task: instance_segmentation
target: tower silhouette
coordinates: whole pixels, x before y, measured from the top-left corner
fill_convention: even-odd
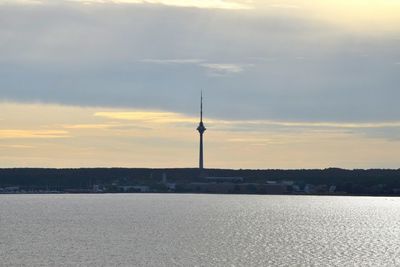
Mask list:
[[[203,152],[203,135],[206,130],[206,129],[203,123],[203,101],[202,90],[201,92],[200,111],[200,122],[198,127],[197,128],[198,133],[199,131],[200,137],[200,142],[199,161],[199,170],[202,171],[203,171],[204,167]]]

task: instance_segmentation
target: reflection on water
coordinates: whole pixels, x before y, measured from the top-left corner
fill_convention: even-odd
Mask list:
[[[345,265],[394,266],[400,264],[400,198],[289,196],[198,195],[128,194],[124,195],[0,195],[0,265],[9,266],[186,266],[269,266],[273,265],[294,266],[320,266]]]

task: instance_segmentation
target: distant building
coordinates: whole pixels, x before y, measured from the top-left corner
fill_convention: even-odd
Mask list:
[[[284,194],[288,193],[288,186],[284,184],[267,184],[263,186],[261,186],[262,190],[263,193],[268,194]]]
[[[230,182],[234,183],[243,182],[244,180],[244,178],[242,177],[207,177],[204,179],[210,182]]]
[[[176,183],[166,183],[165,186],[166,186],[168,190],[172,192],[176,190]]]
[[[134,185],[136,186],[131,186],[127,185],[129,186],[118,186],[117,188],[124,192],[142,192],[140,193],[150,192],[150,187],[148,186],[140,186]]]
[[[294,181],[286,180],[285,180],[280,183],[288,186],[293,186],[295,184]]]
[[[336,187],[337,186],[333,185],[329,187],[329,193],[334,193],[336,191]]]
[[[20,187],[18,186],[10,186],[12,187],[7,187],[3,188],[3,190],[2,191],[6,193],[17,193],[20,189]]]
[[[304,188],[304,192],[308,194],[314,193],[315,191],[315,186],[311,184],[306,184]]]
[[[174,183],[168,182],[167,178],[167,174],[164,172],[162,176],[162,179],[161,184],[162,184],[167,188],[169,192],[172,192],[176,190],[176,183]]]
[[[103,185],[99,185],[95,184],[94,186],[93,184],[93,192],[96,193],[101,193],[105,191],[105,189]]]
[[[292,187],[293,192],[300,193],[298,192],[302,192],[302,191],[299,185],[294,184]]]
[[[192,183],[185,185],[185,189],[192,192],[205,193],[220,193],[243,194],[287,194],[287,186],[280,184],[269,184],[247,183],[238,183],[230,181],[218,182],[214,181],[212,182],[198,182]]]
[[[167,174],[164,172],[162,175],[162,183],[165,184],[167,183]]]
[[[186,184],[186,189],[193,192],[204,193],[234,193],[235,189],[235,184],[231,183],[218,183],[214,182],[210,183],[206,183],[194,182],[196,183],[191,183],[187,185]]]

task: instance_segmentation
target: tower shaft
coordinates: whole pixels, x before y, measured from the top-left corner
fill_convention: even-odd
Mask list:
[[[199,169],[202,170],[204,169],[203,153],[203,135],[201,132],[200,137],[200,143],[199,158]]]

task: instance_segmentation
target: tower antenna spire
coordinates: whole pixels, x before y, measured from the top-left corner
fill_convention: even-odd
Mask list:
[[[200,111],[200,120],[202,123],[203,113],[203,98],[202,89],[201,91],[201,96]]]

